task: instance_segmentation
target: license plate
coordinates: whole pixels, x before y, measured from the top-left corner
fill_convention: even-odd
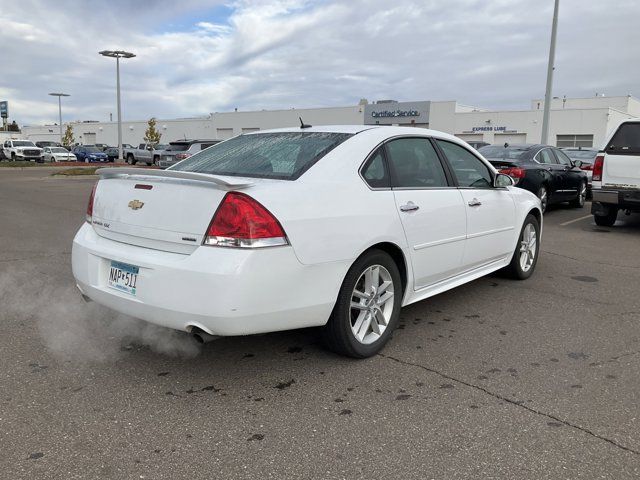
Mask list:
[[[139,274],[139,267],[115,261],[111,261],[108,282],[108,286],[115,289],[134,296],[136,295],[138,274]]]

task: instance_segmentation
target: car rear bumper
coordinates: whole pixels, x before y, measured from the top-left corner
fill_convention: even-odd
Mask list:
[[[622,189],[618,190],[602,189],[592,189],[592,196],[593,201],[592,206],[592,212],[596,213],[601,211],[607,206],[614,205],[621,209],[628,209],[634,211],[640,211],[640,189]]]
[[[82,293],[93,300],[116,311],[166,327],[187,331],[197,327],[212,335],[244,335],[323,325],[328,320],[348,265],[341,263],[329,263],[314,265],[301,265],[291,247],[279,247],[250,250],[201,246],[189,255],[158,251],[127,244],[100,237],[90,224],[83,224],[73,241],[72,258],[73,274]],[[135,297],[109,287],[107,281],[112,260],[140,267]]]

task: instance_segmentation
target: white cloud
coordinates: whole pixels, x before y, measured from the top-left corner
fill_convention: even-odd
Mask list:
[[[96,53],[104,49],[128,49],[138,57],[121,62],[124,119],[202,115],[215,111],[355,104],[360,98],[433,99],[457,99],[464,103],[488,107],[527,107],[530,98],[543,96],[552,4],[531,0],[452,0],[448,2],[420,0],[281,1],[162,1],[150,3],[119,0],[108,2],[58,1],[30,0],[3,4],[0,14],[0,43],[3,47],[3,67],[0,73],[0,95],[10,102],[10,114],[20,123],[56,122],[57,105],[47,93],[54,90],[70,93],[63,110],[67,119],[107,119],[110,112],[115,113],[115,62]],[[592,96],[596,91],[618,94],[634,93],[640,68],[636,61],[640,32],[634,24],[640,13],[640,4],[632,0],[620,0],[613,9],[604,2],[563,1],[561,5],[554,94],[572,96]]]

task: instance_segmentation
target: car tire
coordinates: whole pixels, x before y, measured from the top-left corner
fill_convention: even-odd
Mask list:
[[[548,206],[549,200],[549,193],[547,187],[544,185],[538,189],[537,196],[541,201],[541,209],[543,213],[545,212]]]
[[[15,162],[16,160],[16,156],[14,152],[12,152],[11,155],[11,161]]]
[[[389,339],[399,320],[403,291],[402,281],[398,267],[390,255],[381,250],[373,249],[365,253],[355,261],[347,273],[340,289],[337,300],[329,320],[322,330],[322,337],[325,344],[331,351],[354,358],[364,358],[372,356],[379,352]]]
[[[574,208],[583,208],[587,197],[587,182],[581,182],[577,195],[577,196],[574,200],[570,202],[570,206]]]
[[[132,154],[128,154],[130,155],[127,155],[127,163],[128,163],[133,166],[134,165],[136,164],[136,160],[134,156]]]
[[[504,270],[509,277],[520,280],[524,280],[530,277],[534,271],[538,260],[540,245],[540,226],[536,217],[532,214],[528,214],[523,223],[516,247],[509,265]]]
[[[611,227],[614,225],[617,219],[618,212],[618,208],[613,206],[609,206],[607,215],[594,215],[594,220],[597,226]]]

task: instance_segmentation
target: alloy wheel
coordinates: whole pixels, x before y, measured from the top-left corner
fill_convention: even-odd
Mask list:
[[[383,265],[371,265],[361,274],[356,283],[351,296],[350,309],[351,330],[356,340],[362,344],[371,344],[380,338],[388,326],[394,309],[394,282],[388,270]]]
[[[528,272],[532,267],[536,255],[537,243],[537,237],[536,230],[533,224],[528,223],[523,230],[520,243],[520,266],[523,272]]]
[[[583,207],[585,203],[587,192],[587,186],[585,182],[581,183],[581,184],[578,196],[578,206]]]
[[[548,193],[546,188],[545,187],[541,187],[538,192],[538,195],[537,195],[541,202],[541,208],[543,212],[545,212],[548,204]]]

